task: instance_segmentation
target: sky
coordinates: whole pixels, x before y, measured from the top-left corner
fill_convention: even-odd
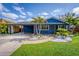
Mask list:
[[[10,20],[18,22],[31,21],[31,20],[33,17],[42,16],[46,18],[54,17],[58,18],[57,17],[65,14],[69,12],[76,13],[74,14],[79,14],[79,4],[77,3],[2,3],[4,4],[0,4],[0,18],[10,19]]]

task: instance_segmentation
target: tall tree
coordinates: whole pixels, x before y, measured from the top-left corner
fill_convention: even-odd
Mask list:
[[[37,17],[35,18],[31,18],[34,19],[30,22],[35,23],[45,23],[47,21],[42,17]]]
[[[66,13],[64,18],[65,22],[66,22],[72,25],[76,25],[77,23],[77,19],[76,21],[77,18],[74,13],[67,13],[67,15]]]
[[[37,33],[41,34],[40,33],[40,28],[42,27],[41,24],[41,23],[45,23],[47,21],[42,17],[35,17],[37,18],[32,18],[34,19],[30,22],[34,23],[38,23],[39,25],[38,29],[39,27],[39,33],[36,27]]]
[[[73,13],[69,13],[65,14],[63,18],[65,22],[71,25],[72,29],[72,34],[74,29],[75,28],[79,21],[79,17],[78,17]]]

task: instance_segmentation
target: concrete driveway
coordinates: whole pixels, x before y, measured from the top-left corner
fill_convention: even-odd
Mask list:
[[[7,56],[12,55],[10,54],[16,50],[16,49],[20,47],[22,43],[21,40],[22,39],[28,38],[26,37],[28,36],[21,34],[14,34],[10,35],[0,35],[0,56]]]
[[[7,42],[3,44],[0,45],[0,56],[8,56],[12,54],[12,52],[13,52],[18,48],[21,46],[21,42],[20,44],[18,41],[14,41],[10,42]]]
[[[26,35],[26,34],[11,34],[11,35],[0,35],[0,56],[8,56],[11,55],[16,49],[19,48],[22,44],[36,44],[36,43],[42,43],[42,42],[46,42],[49,41],[50,39],[48,39],[47,35],[46,38],[45,37],[41,37],[41,39],[40,40],[37,39],[37,40],[35,38],[37,37],[34,36],[35,38],[33,39],[33,37],[31,37],[31,35]],[[32,36],[33,36],[33,35]],[[44,38],[45,38],[45,39]],[[34,40],[35,39],[35,40]]]

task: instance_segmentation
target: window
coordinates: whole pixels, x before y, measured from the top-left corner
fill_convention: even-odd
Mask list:
[[[66,26],[62,25],[58,25],[58,28],[64,28]]]
[[[41,24],[40,29],[44,30],[48,30],[49,29],[49,25],[42,25]]]

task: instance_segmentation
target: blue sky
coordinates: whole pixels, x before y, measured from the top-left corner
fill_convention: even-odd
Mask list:
[[[26,21],[30,21],[32,17],[42,16],[46,18],[54,17],[58,17],[60,15],[64,15],[65,13],[72,12],[76,14],[79,14],[79,4],[77,3],[68,3],[70,4],[66,3],[19,3],[21,4],[17,3],[6,3],[4,4],[0,4],[0,18],[4,18],[12,20],[17,22]]]

